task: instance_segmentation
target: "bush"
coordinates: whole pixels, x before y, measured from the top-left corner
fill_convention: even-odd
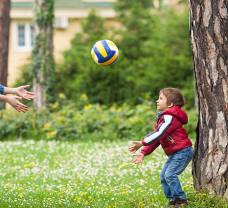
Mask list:
[[[190,138],[194,141],[196,140],[196,136],[197,120],[198,118],[197,111],[192,109],[193,110],[189,110],[188,113],[188,118],[189,120],[187,126],[186,124],[186,128]]]
[[[156,120],[155,110],[150,103],[139,104],[134,107],[124,104],[121,106],[113,105],[109,108],[98,104],[94,104],[86,103],[85,95],[80,98],[85,104],[77,105],[69,104],[61,107],[54,103],[51,107],[54,112],[46,111],[38,112],[31,111],[25,114],[20,114],[20,117],[16,112],[9,110],[1,111],[2,117],[0,121],[0,135],[1,139],[14,139],[16,138],[41,140],[39,139],[52,140],[101,140],[108,140],[112,141],[117,139],[122,140],[139,140],[149,132],[152,131],[154,123]],[[190,123],[186,127],[190,135],[194,138],[195,122],[196,115],[194,111],[190,111],[190,117],[191,115]]]

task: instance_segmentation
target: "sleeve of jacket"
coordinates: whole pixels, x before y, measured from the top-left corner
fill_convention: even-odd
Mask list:
[[[178,127],[175,124],[173,116],[166,114],[168,115],[163,115],[161,119],[162,119],[162,121],[160,125],[150,134],[149,134],[142,140],[142,144],[145,146],[147,146],[151,144],[155,143],[160,140],[167,137],[167,135],[168,135],[176,129]]]
[[[141,153],[145,155],[145,156],[151,154],[160,144],[158,140],[155,142],[154,142],[147,146],[143,146],[142,151],[141,149]]]
[[[0,94],[4,94],[4,87],[1,83],[0,86]]]

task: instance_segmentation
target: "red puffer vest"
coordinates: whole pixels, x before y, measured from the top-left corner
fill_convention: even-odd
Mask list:
[[[174,106],[170,108],[169,108],[162,112],[160,116],[158,117],[156,125],[154,131],[143,139],[142,142],[144,146],[141,152],[145,155],[147,155],[151,153],[161,144],[162,147],[167,155],[170,155],[178,151],[186,148],[192,146],[192,143],[188,137],[186,130],[181,126],[189,121],[186,113],[182,110],[180,106]]]

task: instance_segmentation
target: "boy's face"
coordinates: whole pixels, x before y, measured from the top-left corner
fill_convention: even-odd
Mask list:
[[[166,96],[162,93],[160,93],[159,96],[158,100],[156,101],[157,105],[157,110],[163,111],[168,108],[172,106],[172,104],[170,105],[167,104],[167,100]]]

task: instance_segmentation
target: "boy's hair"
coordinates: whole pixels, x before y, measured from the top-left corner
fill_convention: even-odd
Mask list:
[[[184,98],[179,89],[175,88],[164,88],[160,90],[160,93],[164,94],[164,95],[167,99],[167,103],[169,106],[172,102],[174,104],[172,105],[177,105],[182,107],[185,103],[185,102]]]

